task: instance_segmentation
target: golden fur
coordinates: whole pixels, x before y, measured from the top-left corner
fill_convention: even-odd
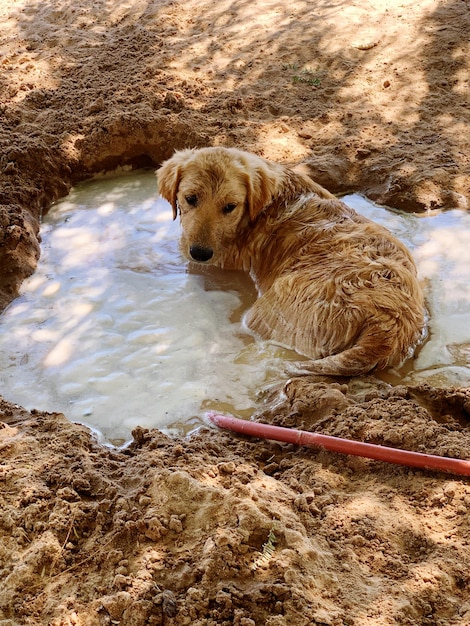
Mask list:
[[[178,151],[157,173],[160,194],[171,203],[175,220],[179,211],[182,226],[181,249],[188,259],[215,265],[222,268],[244,270],[250,273],[258,288],[259,297],[244,318],[248,327],[266,339],[288,346],[313,360],[300,363],[296,371],[333,375],[360,375],[371,370],[399,364],[409,356],[422,335],[424,326],[424,305],[414,263],[408,250],[384,228],[364,218],[312,180],[291,169],[240,150],[223,148]]]

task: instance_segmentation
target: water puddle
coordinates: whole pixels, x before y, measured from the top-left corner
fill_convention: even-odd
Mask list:
[[[172,221],[170,205],[156,197],[156,180],[152,171],[93,180],[78,186],[68,197],[54,206],[42,224],[42,256],[36,273],[22,285],[21,296],[10,305],[0,319],[0,392],[5,398],[29,408],[64,412],[70,420],[90,425],[103,440],[120,444],[129,440],[131,431],[137,425],[183,435],[201,424],[201,414],[210,407],[248,417],[258,403],[258,393],[284,375],[284,360],[298,358],[294,353],[252,337],[243,330],[240,319],[256,295],[250,280],[241,273],[189,267],[178,251],[179,224]],[[427,381],[435,385],[470,384],[470,215],[457,210],[426,217],[403,215],[374,205],[356,194],[344,200],[361,213],[388,227],[412,249],[425,285],[430,314],[430,337],[415,359],[400,371],[384,375],[392,383]]]

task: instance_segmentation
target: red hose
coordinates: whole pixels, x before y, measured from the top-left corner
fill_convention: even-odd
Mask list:
[[[437,470],[470,477],[470,461],[444,457],[397,449],[378,445],[365,443],[326,435],[254,422],[229,416],[221,415],[210,411],[207,415],[210,421],[219,427],[255,437],[285,442],[302,446],[319,447],[330,451],[369,458],[396,464],[432,470]]]

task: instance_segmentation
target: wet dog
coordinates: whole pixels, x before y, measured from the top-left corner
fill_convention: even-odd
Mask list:
[[[244,318],[247,326],[263,338],[289,347],[312,359],[291,367],[291,372],[348,376],[364,374],[375,368],[397,366],[410,356],[422,336],[424,325],[424,302],[413,260],[407,248],[383,227],[361,216],[308,177],[282,165],[264,159],[253,154],[230,148],[203,148],[176,152],[157,172],[160,194],[172,204],[174,220],[179,213],[182,227],[181,250],[188,259],[196,262],[249,272],[257,286],[259,297]]]

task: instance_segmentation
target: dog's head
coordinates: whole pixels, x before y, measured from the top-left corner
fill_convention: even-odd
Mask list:
[[[283,170],[281,166],[240,150],[227,148],[204,148],[196,150],[183,150],[175,153],[173,157],[163,163],[157,174],[160,194],[171,203],[175,220],[179,211],[182,228],[181,247],[182,251],[189,259],[199,262],[207,262],[217,265],[224,249],[251,223],[255,221],[264,208],[269,205],[279,186]]]

